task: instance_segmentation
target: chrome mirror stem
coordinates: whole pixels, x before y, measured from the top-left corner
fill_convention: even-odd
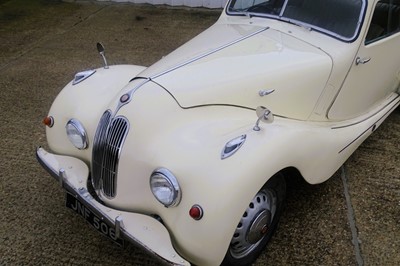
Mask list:
[[[109,68],[105,55],[105,51],[104,47],[101,43],[97,43],[97,49],[99,53],[102,57],[104,62],[104,68],[107,69]]]
[[[253,128],[254,131],[260,131],[259,123],[261,121],[265,123],[271,123],[274,121],[274,117],[271,111],[266,108],[262,106],[260,106],[256,108],[256,111],[258,118],[254,127]]]

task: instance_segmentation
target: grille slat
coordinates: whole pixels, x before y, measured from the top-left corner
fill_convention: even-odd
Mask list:
[[[129,129],[129,123],[125,117],[119,116],[112,119],[110,111],[106,111],[101,118],[95,135],[93,151],[92,152],[92,183],[96,191],[102,191],[105,196],[112,198],[116,196],[116,183],[119,157],[122,146]]]

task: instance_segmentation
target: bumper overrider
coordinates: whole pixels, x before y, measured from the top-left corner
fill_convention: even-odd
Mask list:
[[[119,244],[126,240],[142,247],[165,263],[175,265],[190,265],[190,263],[177,254],[172,245],[169,233],[165,227],[158,221],[152,217],[136,213],[126,212],[109,208],[103,205],[99,202],[89,193],[87,185],[89,174],[88,166],[82,161],[74,157],[57,155],[48,152],[44,149],[39,147],[36,152],[37,159],[42,166],[60,183],[61,187],[67,191],[67,206],[80,215],[97,229],[101,233]]]

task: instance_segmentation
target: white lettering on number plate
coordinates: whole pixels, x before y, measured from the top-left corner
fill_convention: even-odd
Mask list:
[[[114,226],[110,225],[93,212],[76,198],[68,192],[66,198],[66,206],[74,211],[85,219],[89,223],[98,231],[120,245],[123,245],[124,243],[123,239],[117,238]]]

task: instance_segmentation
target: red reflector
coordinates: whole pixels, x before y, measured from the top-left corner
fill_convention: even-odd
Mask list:
[[[43,122],[46,126],[51,127],[54,125],[54,118],[52,116],[48,116],[44,118],[43,121]]]
[[[203,211],[201,207],[198,205],[193,205],[189,211],[189,215],[194,219],[196,220],[200,220],[201,219],[203,215]]]

